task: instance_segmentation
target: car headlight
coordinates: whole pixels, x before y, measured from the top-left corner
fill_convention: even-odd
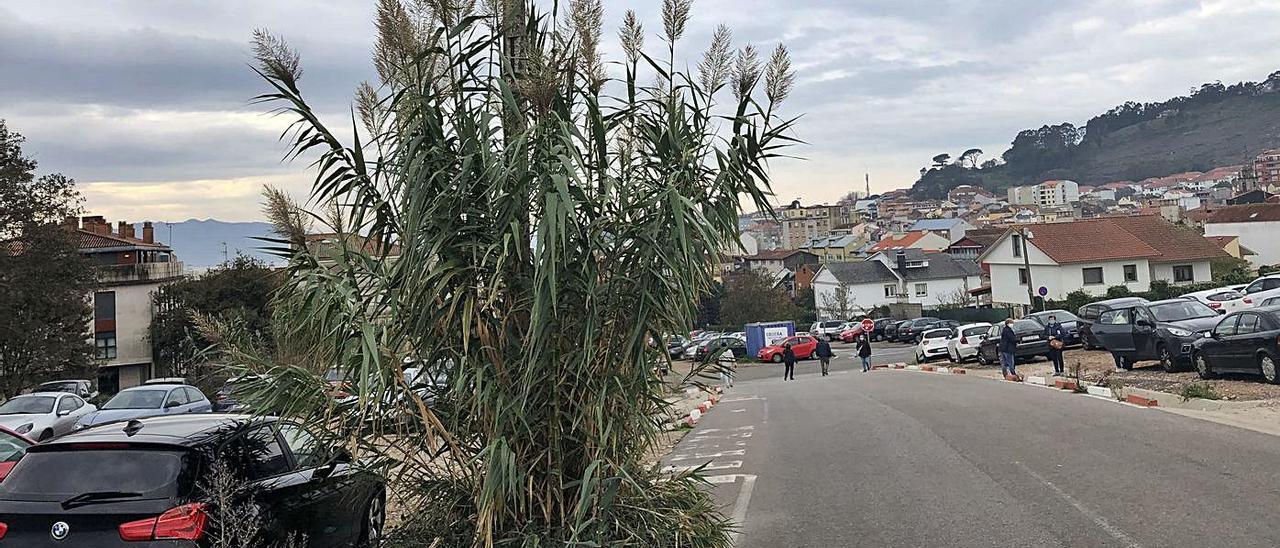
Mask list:
[[[26,434],[30,432],[33,428],[33,423],[26,423],[26,424],[19,426],[15,431],[20,434]]]
[[[1172,335],[1178,337],[1188,337],[1192,335],[1192,332],[1188,330],[1177,328],[1168,328],[1168,332]]]

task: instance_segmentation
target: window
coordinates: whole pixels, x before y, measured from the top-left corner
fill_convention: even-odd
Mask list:
[[[81,407],[84,404],[79,399],[73,396],[66,396],[58,403],[57,410],[58,414],[69,413]]]
[[[297,425],[291,424],[283,424],[280,430],[285,443],[293,454],[298,468],[303,469],[318,467],[324,464],[325,456],[315,437]]]
[[[1011,239],[1013,247],[1013,253],[1014,257],[1023,257],[1023,252],[1022,237],[1019,235],[1013,235]]]
[[[1214,333],[1218,336],[1232,336],[1236,334],[1238,322],[1240,317],[1238,316],[1233,316],[1226,318],[1214,329]]]
[[[917,283],[914,287],[915,296],[919,297],[923,297],[928,295],[927,283]]]
[[[182,389],[185,391],[188,403],[198,403],[202,402],[207,401],[203,394],[196,389],[191,387],[186,387]]]
[[[232,444],[228,446],[228,458],[232,468],[251,481],[275,476],[288,472],[290,469],[288,461],[272,427],[264,426],[251,431]]]
[[[884,287],[884,293],[885,297],[897,297],[897,292],[898,286],[895,284],[885,284]]]
[[[1127,283],[1138,282],[1138,276],[1137,265],[1124,265],[1123,269],[1124,273],[1124,281]]]
[[[1091,268],[1086,268],[1082,269],[1083,281],[1084,285],[1099,285],[1104,283],[1104,279],[1103,268],[1099,267],[1095,267]]]
[[[1173,267],[1174,283],[1182,283],[1194,281],[1194,268],[1190,265],[1179,265]]]
[[[1236,333],[1240,335],[1252,334],[1259,331],[1259,316],[1251,314],[1241,315],[1240,317]]]
[[[171,405],[185,405],[189,402],[185,390],[182,388],[178,388],[171,391],[165,402],[165,406],[167,407]]]
[[[116,306],[115,292],[96,292],[94,295],[94,320],[115,320],[115,304]]]
[[[1020,285],[1028,285],[1030,282],[1030,277],[1028,269],[1024,268],[1019,268],[1018,272],[1019,280]]]
[[[95,358],[106,360],[115,359],[117,356],[117,344],[115,332],[101,332],[95,334]]]
[[[1130,309],[1121,309],[1106,312],[1101,317],[1099,323],[1107,325],[1129,325],[1132,323],[1131,318],[1131,313]]]

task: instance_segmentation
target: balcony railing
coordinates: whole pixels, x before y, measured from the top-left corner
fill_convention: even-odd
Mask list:
[[[178,260],[173,262],[163,262],[117,265],[102,265],[97,268],[99,282],[104,284],[123,283],[158,282],[181,277],[184,273],[184,264]]]

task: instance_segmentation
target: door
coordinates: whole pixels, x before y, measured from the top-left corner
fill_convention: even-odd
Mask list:
[[[1135,359],[1158,359],[1157,346],[1159,339],[1157,332],[1157,320],[1149,310],[1143,307],[1132,308],[1134,318],[1133,333],[1135,352]]]
[[[188,402],[187,396],[180,386],[170,391],[163,405],[163,413],[168,414],[180,414],[186,412],[186,406]]]
[[[1211,333],[1211,338],[1201,343],[1200,352],[1202,356],[1211,369],[1216,370],[1228,367],[1230,361],[1228,348],[1229,340],[1235,335],[1239,320],[1239,316],[1229,316],[1217,325]]]
[[[357,493],[349,465],[332,459],[327,448],[321,447],[317,439],[298,425],[290,423],[280,423],[280,436],[293,460],[295,472],[305,483],[295,487],[307,499],[298,509],[309,516],[311,546],[335,546],[348,545],[357,539],[363,523],[365,501],[350,498]]]
[[[1098,321],[1092,327],[1092,333],[1098,344],[1109,351],[1128,356],[1132,355],[1136,350],[1133,329],[1133,308],[1111,310],[1102,314]]]
[[[76,420],[84,413],[76,413],[84,407],[85,402],[75,395],[67,394],[60,398],[57,403],[55,411],[56,417],[53,423],[52,428],[54,435],[61,435],[73,431]]]
[[[190,408],[189,412],[198,413],[212,412],[212,404],[199,390],[193,387],[184,387],[189,403]]]
[[[1238,371],[1256,372],[1258,364],[1254,359],[1256,350],[1267,343],[1256,339],[1262,333],[1260,318],[1257,314],[1248,313],[1239,315],[1239,320],[1234,335],[1226,338],[1226,355],[1227,361],[1222,368]]]
[[[275,425],[262,425],[240,436],[227,445],[224,455],[232,469],[242,480],[249,482],[257,509],[252,515],[261,515],[262,545],[284,545],[291,533],[307,536],[305,546],[325,546],[326,539],[313,537],[313,522],[322,521],[323,516],[309,515],[314,494],[310,492],[308,477],[296,472],[275,431]]]
[[[999,342],[1000,326],[993,326],[987,333],[983,335],[979,344],[978,351],[984,359],[995,363],[999,360],[997,347]]]

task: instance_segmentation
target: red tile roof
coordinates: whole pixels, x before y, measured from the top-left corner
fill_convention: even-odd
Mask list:
[[[895,238],[891,235],[886,237],[866,251],[869,253],[874,253],[891,249],[900,248],[909,248],[930,232],[927,231],[913,231],[905,234],[900,238]]]
[[[1213,224],[1226,223],[1269,222],[1280,221],[1280,204],[1268,203],[1227,206],[1214,210],[1209,216],[1207,222]]]
[[[105,248],[128,247],[134,247],[161,250],[169,250],[169,246],[159,243],[148,243],[136,238],[132,238],[110,233],[100,233],[82,229],[75,229],[75,239],[79,249],[85,250]]]
[[[1025,225],[1032,233],[1030,243],[1060,264],[1144,258],[1157,262],[1168,262],[1225,258],[1227,253],[1215,243],[1190,230],[1181,228],[1158,216],[1144,215],[1127,217],[1109,217],[1081,220],[1072,222]]]

